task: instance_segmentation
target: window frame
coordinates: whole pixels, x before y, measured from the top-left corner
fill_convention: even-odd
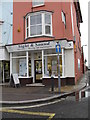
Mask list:
[[[31,31],[31,27],[36,26],[36,34],[37,32],[37,26],[41,26],[40,25],[42,26],[42,14],[34,14],[36,15],[32,15],[29,17],[37,15],[41,15],[41,23],[37,24],[33,24],[32,26],[30,23],[30,27],[29,25]],[[31,35],[30,33],[30,37],[34,36],[43,35],[41,34]],[[30,20],[30,22],[31,22],[31,21]]]
[[[47,73],[45,73],[46,69],[46,67],[47,65],[47,70],[48,68],[48,57],[52,57],[50,58],[55,57],[57,58],[57,53],[53,53],[55,52],[51,53],[44,53],[43,57],[44,55],[44,76],[42,77],[47,78],[45,77],[50,78],[51,77],[50,73],[48,76]],[[61,67],[62,71],[60,76],[63,77],[65,77],[64,72],[65,62],[63,65],[63,61],[64,57],[62,50],[64,49],[61,49],[61,54],[60,52],[59,57],[61,57],[62,63],[60,62]],[[47,64],[45,67],[45,57],[47,57]],[[57,62],[57,73],[58,75],[58,60]],[[59,76],[57,75],[55,75],[54,78],[57,78]],[[52,63],[51,66],[52,68]],[[53,52],[53,49],[52,50]],[[57,59],[56,58],[56,60],[57,60]],[[52,60],[51,59],[51,61],[52,61]],[[52,71],[52,70],[51,69],[51,71]]]
[[[27,20],[26,23],[26,29],[25,27],[26,31],[26,37],[27,39],[30,35],[30,26],[29,28],[30,24],[30,17],[28,16],[25,18],[28,19],[28,28],[27,25]],[[27,28],[28,30],[28,37],[27,34]]]
[[[62,11],[61,10],[62,20],[63,24],[64,23],[66,29],[66,14]]]
[[[52,37],[53,33],[52,35],[53,31],[52,33],[52,13],[51,12],[43,11],[39,11],[41,12],[30,13],[26,16],[25,21],[26,24],[27,22],[27,18],[29,18],[29,26],[28,31],[29,29],[29,35],[27,37],[27,25],[25,28],[26,33],[25,38],[25,39],[34,37],[38,37],[43,36]],[[30,17],[32,16],[39,15],[37,14],[41,14],[42,24],[41,22],[42,28],[42,34],[36,35],[30,35],[30,26],[31,28],[30,21]],[[51,31],[50,34],[46,34],[45,31],[45,25],[48,25],[46,24],[45,23],[45,14],[49,14],[51,18],[50,31]],[[34,26],[34,25],[33,24],[33,26]]]
[[[37,0],[34,1],[32,0],[32,7],[39,7],[45,5],[44,2],[44,0],[43,1],[43,3],[37,5],[33,5],[33,3]],[[39,1],[38,0],[38,2],[39,2]]]

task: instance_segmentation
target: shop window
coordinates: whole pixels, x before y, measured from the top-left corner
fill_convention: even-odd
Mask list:
[[[32,6],[35,7],[44,5],[44,0],[32,0]]]
[[[29,60],[29,76],[31,76],[31,60]]]
[[[27,76],[27,68],[26,63],[26,59],[19,59],[19,76]]]
[[[10,78],[10,63],[8,62],[4,62],[4,78],[5,82],[9,82]]]
[[[46,56],[45,57],[45,76],[50,76],[51,78],[51,75],[58,76],[58,65],[57,56],[48,56],[50,57]],[[62,77],[62,55],[60,55],[60,74]]]
[[[0,62],[0,83],[2,83],[3,79],[3,66],[1,60]]]
[[[48,36],[52,36],[52,16],[51,12],[42,11],[40,12],[32,13],[27,16],[26,19],[26,38],[31,37],[43,36],[44,35]]]

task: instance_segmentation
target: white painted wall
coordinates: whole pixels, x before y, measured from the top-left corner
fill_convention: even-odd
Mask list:
[[[90,46],[89,48],[90,44],[90,40],[88,40],[88,69],[90,69]]]
[[[1,46],[0,47],[0,60],[9,60],[9,53],[8,53],[6,48]]]
[[[65,50],[65,76],[68,77],[75,77],[75,73],[74,64],[74,53],[73,49],[68,49],[70,50]]]
[[[12,73],[15,74],[15,73],[18,74],[19,72],[19,59],[12,59]]]
[[[2,42],[2,25],[0,23],[0,45]]]

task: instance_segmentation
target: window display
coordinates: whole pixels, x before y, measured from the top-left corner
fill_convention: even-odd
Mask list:
[[[4,76],[5,82],[9,82],[10,78],[10,63],[9,62],[5,62],[4,65]]]
[[[29,76],[31,76],[31,60],[29,60]]]
[[[45,69],[45,76],[50,76],[53,75],[53,76],[58,76],[58,62],[57,62],[57,56],[47,56],[47,63],[46,63],[46,59],[45,59],[45,68],[44,69]],[[62,55],[60,55],[60,74],[62,76]],[[47,65],[46,65],[47,64]]]
[[[19,59],[19,75],[22,76],[26,76],[27,74],[27,68],[26,63],[26,59]]]
[[[0,62],[0,83],[2,83],[3,79],[2,78],[3,74],[2,76],[3,73],[2,62]]]

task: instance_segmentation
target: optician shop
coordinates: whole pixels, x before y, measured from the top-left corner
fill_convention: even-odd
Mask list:
[[[8,51],[10,54],[10,75],[13,74],[18,74],[18,77],[22,86],[23,85],[34,83],[42,83],[46,85],[49,85],[51,80],[51,76],[53,75],[55,80],[55,84],[57,84],[58,80],[58,63],[56,50],[55,48],[58,41],[61,46],[61,53],[59,54],[60,62],[60,73],[61,81],[63,85],[71,83],[72,84],[74,84],[75,75],[74,68],[74,55],[73,42],[71,41],[63,40],[59,41],[54,40],[52,41],[46,41],[42,42],[28,43],[19,44],[7,45],[6,47]]]

